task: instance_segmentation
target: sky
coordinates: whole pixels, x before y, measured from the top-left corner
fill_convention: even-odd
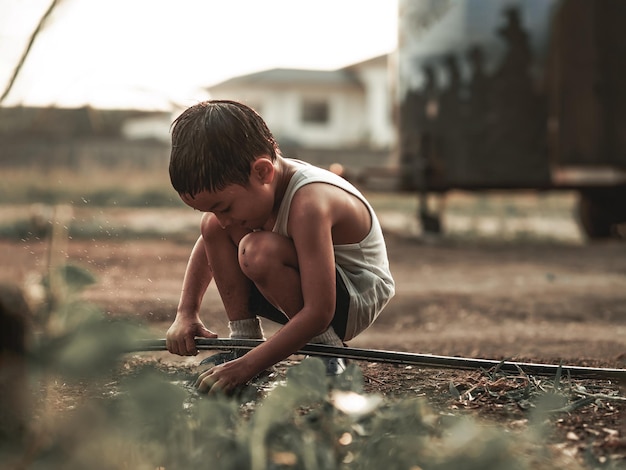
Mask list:
[[[188,105],[206,97],[198,90],[236,76],[276,67],[332,70],[393,51],[397,44],[397,0],[59,0],[54,12],[38,36],[12,90],[1,105],[52,106],[75,107],[166,109],[172,104]],[[5,88],[38,22],[53,0],[0,0],[0,94]]]

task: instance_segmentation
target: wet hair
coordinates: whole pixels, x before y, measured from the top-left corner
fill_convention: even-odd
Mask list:
[[[279,152],[278,145],[267,125],[256,111],[242,103],[226,100],[210,100],[201,102],[185,110],[172,124],[172,145],[169,168],[171,182],[176,192],[192,197],[204,190],[212,192],[219,191],[232,184],[247,186],[252,162],[262,155],[267,155],[273,162]]]

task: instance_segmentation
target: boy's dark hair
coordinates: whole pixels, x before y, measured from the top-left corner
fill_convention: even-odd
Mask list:
[[[201,102],[185,110],[172,124],[172,146],[169,169],[171,182],[177,193],[193,196],[204,190],[212,192],[220,190],[231,184],[248,185],[251,162],[261,155],[268,155],[273,162],[279,152],[278,144],[261,116],[251,108],[241,103],[227,100],[210,100]]]

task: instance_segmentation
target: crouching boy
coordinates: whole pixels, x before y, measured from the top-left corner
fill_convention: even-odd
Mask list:
[[[183,281],[183,286],[176,317],[166,334],[167,349],[173,354],[197,355],[194,337],[214,338],[218,335],[207,329],[200,318],[200,305],[208,285],[214,280],[225,309],[232,338],[264,339],[260,318],[266,318],[284,325],[277,333],[246,354],[224,353],[207,358],[213,366],[201,375],[196,384],[200,391],[231,391],[295,352],[309,342],[339,346],[356,336],[372,324],[395,292],[381,226],[370,204],[356,188],[344,179],[326,170],[282,156],[276,141],[262,118],[251,108],[235,101],[213,100],[196,104],[185,111],[173,122],[170,173],[172,185],[186,204],[203,213],[200,236],[192,250]],[[328,374],[340,373],[344,366],[342,359],[325,359]]]

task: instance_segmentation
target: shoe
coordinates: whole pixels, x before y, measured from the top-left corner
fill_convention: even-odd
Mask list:
[[[320,357],[324,363],[326,367],[326,376],[336,376],[342,374],[346,369],[346,360],[342,358],[336,357]]]
[[[235,349],[236,350],[230,350],[215,354],[207,357],[200,362],[200,366],[207,366],[214,367],[236,359],[241,357],[248,351]]]

